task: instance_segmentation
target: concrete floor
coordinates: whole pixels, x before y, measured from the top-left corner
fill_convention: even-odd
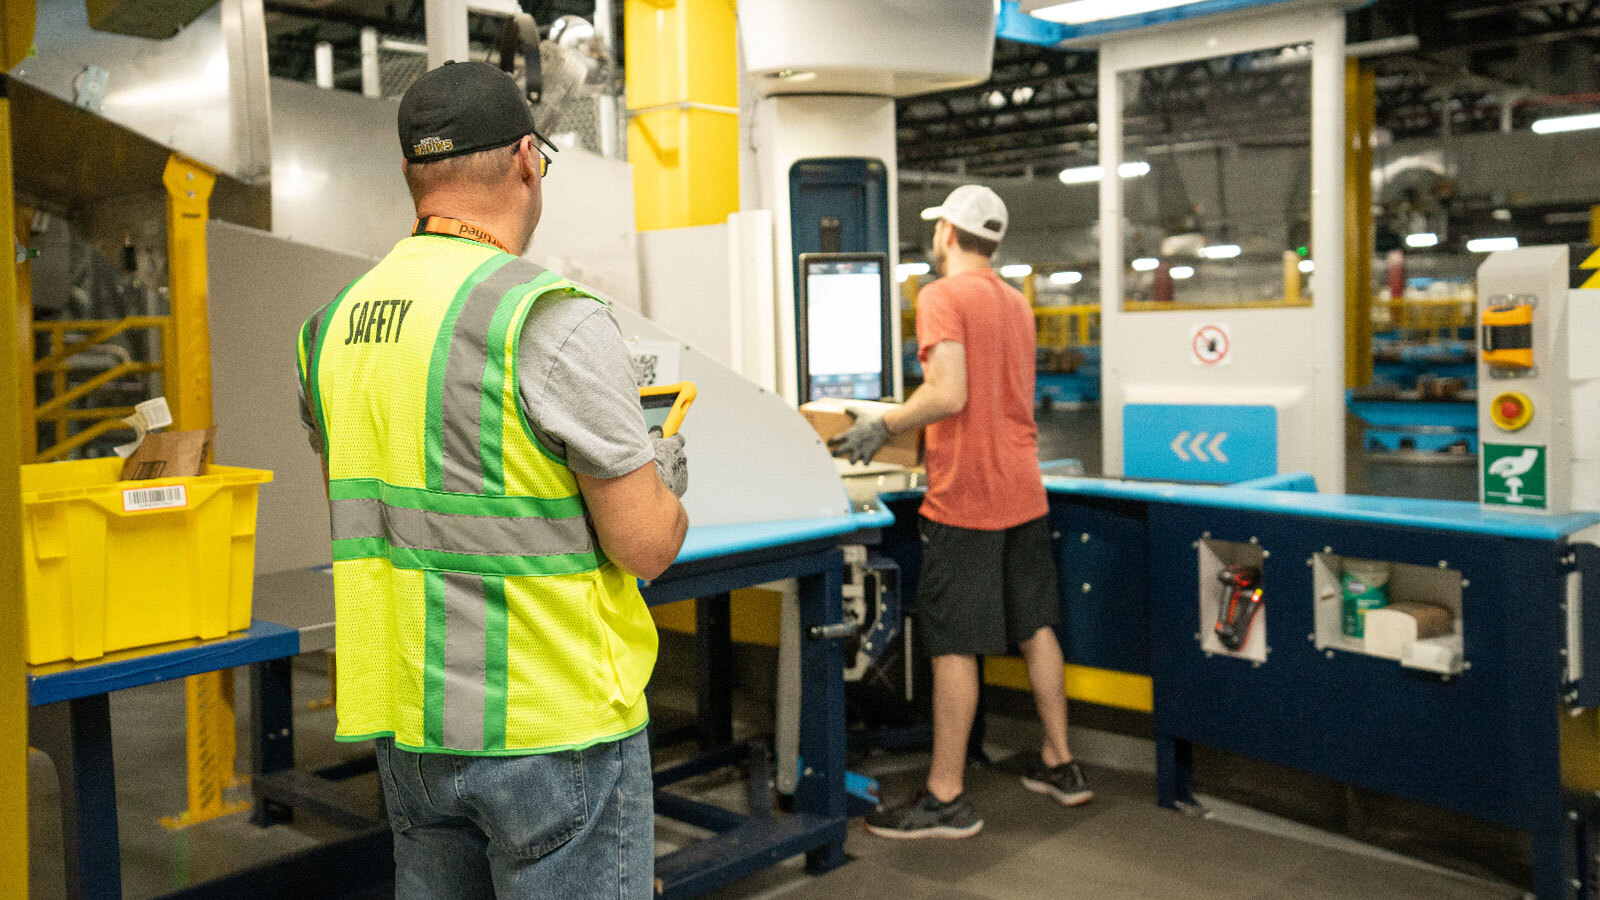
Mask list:
[[[180,830],[168,830],[158,820],[181,812],[186,804],[185,692],[182,682],[170,682],[114,693],[111,703],[125,900],[151,897],[301,850],[338,835],[338,831],[311,821],[294,827],[255,828],[245,814],[233,815]],[[60,799],[54,768],[46,756],[34,750],[29,756],[30,860],[30,899],[49,900],[65,897],[60,835]],[[340,745],[332,740],[334,720],[331,708],[309,709],[308,704],[328,694],[328,681],[319,656],[307,656],[296,662],[296,752],[301,763],[315,768],[369,751],[361,745]],[[240,671],[236,694],[241,700],[247,695],[245,673]],[[249,797],[248,785],[241,785],[230,792],[237,800]],[[246,737],[241,726],[239,764],[244,766]],[[374,781],[373,810],[378,808]]]
[[[805,877],[795,859],[714,895],[718,898],[996,898],[1069,897],[1118,898],[1492,898],[1521,896],[1519,889],[1430,867],[1296,824],[1219,802],[1210,803],[1211,819],[1166,812],[1154,804],[1153,754],[1147,741],[1076,729],[1075,750],[1088,764],[1099,797],[1085,809],[1065,810],[1021,789],[1014,777],[997,768],[973,769],[968,788],[987,824],[984,833],[966,842],[894,842],[872,837],[853,824],[847,850],[855,861],[823,878]],[[125,898],[140,900],[313,845],[338,833],[313,821],[257,830],[242,814],[172,832],[157,821],[184,808],[184,698],[182,684],[163,684],[117,693],[112,700]],[[49,761],[36,752],[29,757],[31,899],[50,900],[64,896],[57,789]],[[1470,500],[1476,490],[1472,466],[1395,466],[1352,457],[1351,491]],[[323,765],[361,754],[365,748],[332,742],[332,710],[310,706],[328,693],[320,658],[306,657],[296,666],[297,754],[302,765]],[[1089,474],[1100,472],[1099,410],[1057,409],[1040,415],[1042,458],[1080,458]],[[882,779],[886,797],[898,799],[916,790],[927,763],[923,754],[902,754],[869,758],[858,769]],[[998,758],[1033,747],[1038,735],[1029,721],[990,715],[991,754]],[[744,786],[710,779],[696,786],[710,799],[738,801]],[[694,837],[674,823],[658,821],[663,851]],[[652,699],[659,708],[683,704],[686,692],[661,690]]]
[[[846,847],[851,863],[823,877],[806,876],[797,858],[709,896],[717,900],[900,898],[907,900],[1022,900],[1026,898],[1239,898],[1466,900],[1520,897],[1521,889],[1429,866],[1231,804],[1203,797],[1210,817],[1164,811],[1154,804],[1153,749],[1147,741],[1080,728],[1073,735],[1075,751],[1087,764],[1098,797],[1088,806],[1068,810],[1024,790],[1003,764],[970,768],[967,791],[987,824],[982,834],[965,841],[896,842],[870,836],[854,821]],[[331,839],[337,832],[310,821],[258,830],[240,814],[180,831],[165,830],[156,820],[181,808],[183,800],[182,686],[162,685],[122,692],[113,704],[125,895],[130,900],[148,898]],[[30,768],[31,899],[63,898],[57,801],[49,762],[34,753]],[[305,763],[323,764],[360,753],[360,749],[333,743],[330,711],[305,708],[308,700],[322,696],[327,682],[314,665],[297,666],[297,750]],[[927,767],[926,753],[873,755],[855,768],[881,780],[885,798],[897,800],[916,792]],[[998,760],[1037,746],[1038,726],[1030,720],[991,713],[987,751]],[[747,790],[732,770],[703,777],[687,786],[694,796],[738,809]],[[659,853],[693,841],[699,834],[675,822],[658,820]],[[685,706],[690,692],[664,689],[653,700],[662,709]],[[739,715],[761,721],[760,710],[742,708]],[[374,776],[367,776],[375,808],[378,788]]]
[[[804,877],[795,861],[712,896],[723,899],[784,897],[796,900],[894,897],[898,900],[1026,900],[1030,898],[1261,900],[1292,897],[1302,900],[1366,900],[1377,897],[1416,900],[1484,900],[1521,897],[1521,890],[1346,847],[1322,836],[1282,836],[1263,829],[1277,824],[1266,817],[1241,825],[1163,810],[1153,803],[1154,780],[1146,774],[1090,767],[1097,798],[1085,807],[1068,810],[1023,789],[1014,776],[993,767],[969,773],[968,790],[986,823],[983,833],[964,841],[901,842],[876,838],[853,824],[847,850],[855,859],[843,869],[818,878]],[[923,776],[921,766],[885,777],[886,791],[900,797],[915,789]]]

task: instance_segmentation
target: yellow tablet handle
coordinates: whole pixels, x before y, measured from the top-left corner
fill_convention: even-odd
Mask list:
[[[641,398],[669,395],[677,396],[662,427],[662,437],[670,437],[678,431],[689,408],[695,400],[697,392],[694,384],[689,382],[680,382],[674,384],[649,386],[640,388]]]

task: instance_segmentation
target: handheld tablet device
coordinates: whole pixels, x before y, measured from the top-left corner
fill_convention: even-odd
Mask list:
[[[646,425],[651,434],[660,437],[670,437],[678,431],[687,412],[696,397],[696,389],[693,383],[681,382],[667,385],[648,386],[640,389],[640,397]]]

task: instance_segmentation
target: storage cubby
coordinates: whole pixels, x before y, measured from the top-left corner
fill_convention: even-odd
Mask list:
[[[1201,649],[1206,652],[1250,660],[1259,663],[1267,661],[1267,621],[1272,595],[1271,585],[1263,584],[1266,601],[1256,615],[1246,641],[1238,651],[1230,650],[1221,643],[1215,632],[1219,608],[1229,590],[1218,578],[1227,566],[1246,566],[1263,569],[1267,555],[1258,544],[1223,541],[1206,538],[1197,542],[1198,568],[1197,596],[1199,621],[1198,633]]]
[[[1374,560],[1347,558],[1332,552],[1314,554],[1312,560],[1315,613],[1315,644],[1319,650],[1348,652],[1393,659],[1400,665],[1444,675],[1457,674],[1464,668],[1462,606],[1463,579],[1459,571],[1451,568]],[[1402,658],[1376,653],[1368,645],[1366,636],[1358,638],[1345,635],[1343,627],[1344,603],[1341,576],[1348,562],[1358,565],[1380,564],[1388,568],[1388,606],[1409,602],[1430,604],[1444,608],[1450,615],[1449,630],[1441,635],[1419,639],[1415,643],[1423,645]]]

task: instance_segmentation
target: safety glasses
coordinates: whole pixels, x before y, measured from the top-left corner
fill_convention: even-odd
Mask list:
[[[552,162],[552,158],[547,154],[541,146],[548,147],[551,152],[560,152],[548,139],[535,130],[528,135],[534,139],[533,147],[539,155],[539,166],[541,179],[546,175]],[[520,140],[511,147],[511,152],[514,157],[520,150]]]

